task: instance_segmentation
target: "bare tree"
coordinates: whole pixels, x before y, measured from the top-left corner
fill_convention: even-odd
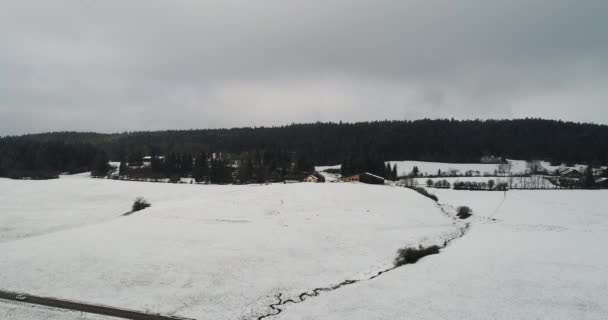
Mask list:
[[[498,169],[498,173],[501,175],[505,176],[509,176],[511,173],[512,168],[512,164],[508,161],[507,162],[499,164]]]
[[[526,165],[527,167],[527,171],[531,174],[536,174],[540,173],[545,170],[544,169],[540,161],[536,160],[531,160],[533,161],[528,161]]]

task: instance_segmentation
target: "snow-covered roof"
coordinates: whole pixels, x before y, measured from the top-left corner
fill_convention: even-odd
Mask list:
[[[368,172],[366,172],[362,173],[379,179],[384,180],[385,180],[385,178],[372,174]]]
[[[600,178],[595,180],[596,183],[601,183],[607,180],[608,180],[608,178],[604,177]]]
[[[560,174],[577,173],[580,173],[579,170],[572,168],[564,168],[560,170],[559,171]]]

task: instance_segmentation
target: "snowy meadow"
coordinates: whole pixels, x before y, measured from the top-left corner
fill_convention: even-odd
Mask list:
[[[422,243],[436,244],[453,235],[457,228],[432,201],[404,188],[355,184],[284,184],[229,186],[125,182],[75,176],[47,181],[19,181],[0,179],[3,198],[0,208],[3,240],[0,244],[0,281],[3,290],[21,292],[192,318],[235,319],[254,319],[267,313],[277,294],[294,297],[313,288],[333,285],[349,279],[361,279],[392,266],[397,249]],[[122,216],[137,195],[151,201],[152,207],[128,216]],[[26,201],[25,189],[34,190],[35,201]]]
[[[563,190],[483,192],[431,189],[439,198],[439,204],[407,188],[353,183],[242,185],[197,185],[116,181],[75,175],[47,181],[20,181],[0,179],[0,289],[197,319],[398,319],[402,318],[501,319],[605,319],[608,315],[608,262],[600,244],[608,241],[608,208],[605,204],[606,191],[567,191]],[[15,319],[55,318],[76,319],[104,319],[51,309],[0,302],[0,318]],[[441,253],[422,258],[419,262],[392,269],[398,248],[437,245],[456,237]],[[147,199],[153,206],[128,216],[123,215],[139,195]],[[471,206],[474,215],[465,221],[455,221],[451,214],[460,205]],[[353,283],[299,299],[304,294],[346,282]],[[470,227],[464,236],[457,238],[464,223]],[[278,300],[299,302],[277,305]]]

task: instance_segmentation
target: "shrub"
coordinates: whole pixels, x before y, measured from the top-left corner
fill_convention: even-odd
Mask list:
[[[488,179],[487,186],[489,190],[493,190],[495,186],[495,181],[491,179],[489,181]]]
[[[438,201],[438,197],[435,195],[428,192],[425,188],[421,187],[412,187],[410,188],[421,194],[431,199],[436,202]]]
[[[402,248],[397,251],[397,256],[394,262],[394,266],[397,267],[407,264],[411,264],[415,263],[423,257],[434,254],[438,254],[440,250],[440,246],[435,245],[425,248],[421,246],[417,248]]]
[[[472,209],[467,206],[461,206],[457,208],[457,216],[461,219],[466,219],[472,215]]]
[[[433,187],[433,180],[429,179],[426,181],[427,188],[428,187]]]
[[[450,188],[450,184],[447,180],[443,179],[445,180],[439,180],[434,183],[434,187],[437,188],[443,188],[448,189]]]
[[[140,211],[151,206],[151,205],[148,201],[141,197],[138,197],[134,202],[132,206],[132,212],[135,212]]]
[[[508,190],[509,186],[507,182],[500,182],[496,184],[496,190],[500,191],[504,191]]]

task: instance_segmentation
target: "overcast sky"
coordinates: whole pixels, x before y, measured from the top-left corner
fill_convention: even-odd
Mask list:
[[[63,130],[113,131],[275,125],[297,122],[435,118],[495,118],[538,117],[608,124],[608,1],[604,0],[392,0],[165,0],[0,0],[0,135]]]

